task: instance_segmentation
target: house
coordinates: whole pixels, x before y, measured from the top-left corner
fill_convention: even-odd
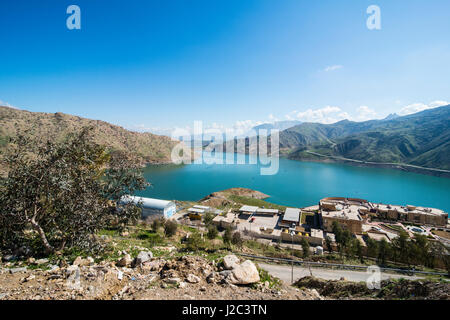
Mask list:
[[[280,227],[287,227],[289,228],[293,226],[297,226],[299,224],[300,218],[300,209],[294,208],[287,208],[282,219],[279,224]]]
[[[173,216],[176,212],[176,204],[171,201],[133,196],[123,196],[120,201],[121,204],[127,204],[132,203],[138,206],[142,209],[142,218],[144,219],[148,217],[163,217],[167,219]]]

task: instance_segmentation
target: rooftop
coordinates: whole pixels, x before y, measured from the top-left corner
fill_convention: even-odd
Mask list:
[[[175,203],[171,201],[164,200],[158,199],[148,198],[133,196],[123,196],[120,201],[120,202],[125,204],[129,203],[133,203],[136,205],[140,205],[144,208],[154,209],[158,209],[162,210],[168,207],[175,206]]]
[[[259,208],[255,211],[258,213],[262,213],[277,214],[279,213],[279,210],[277,209],[271,209]]]
[[[239,210],[240,212],[244,212],[255,213],[258,209],[259,208],[255,206],[251,206],[246,205],[242,206]]]
[[[349,205],[351,206],[346,206],[342,209],[337,211],[322,211],[322,217],[327,217],[339,219],[353,220],[357,220],[361,221],[362,219],[360,215],[359,216],[359,211],[360,207],[356,205]]]
[[[294,208],[287,208],[284,215],[283,220],[286,221],[295,222],[299,222],[300,216],[300,209]]]

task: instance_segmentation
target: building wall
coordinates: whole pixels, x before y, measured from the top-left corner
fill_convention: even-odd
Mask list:
[[[341,219],[336,218],[332,217],[327,217],[323,216],[323,224],[324,230],[328,232],[332,232],[332,226],[334,221],[337,221],[342,227],[346,228],[351,232],[355,234],[361,234],[362,232],[362,221],[359,220]]]

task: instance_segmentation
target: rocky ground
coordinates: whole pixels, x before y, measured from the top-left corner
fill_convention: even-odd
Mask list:
[[[16,300],[89,299],[127,300],[131,299],[184,300],[200,300],[204,299],[213,300],[233,300],[237,299],[256,300],[265,300],[274,299],[287,300],[298,299],[303,300],[322,299],[315,289],[302,289],[284,286],[270,279],[260,279],[259,273],[255,265],[249,261],[239,261],[235,256],[231,256],[231,262],[226,264],[227,258],[220,262],[209,261],[201,257],[193,256],[184,256],[168,260],[157,258],[153,258],[151,252],[142,251],[134,260],[125,252],[117,262],[105,262],[95,263],[93,258],[78,258],[70,265],[49,265],[45,259],[40,261],[29,261],[29,267],[16,267],[9,261],[0,268],[0,299]],[[40,268],[32,269],[34,265]]]
[[[412,281],[403,279],[395,280],[385,280],[381,282],[379,289],[369,289],[365,283],[361,283],[345,281],[327,281],[312,277],[305,277],[298,280],[294,285],[298,288],[303,288],[316,289],[320,295],[330,299],[385,299],[389,300],[393,299],[450,300],[450,283],[445,283],[425,280],[423,281]]]

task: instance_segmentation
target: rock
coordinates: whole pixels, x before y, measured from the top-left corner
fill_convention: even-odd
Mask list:
[[[13,268],[9,269],[9,272],[12,274],[24,272],[27,272],[27,268],[25,267],[21,267],[19,268]]]
[[[200,291],[205,292],[207,290],[206,287],[204,287],[204,286],[200,288]]]
[[[218,281],[217,276],[218,274],[216,272],[212,272],[207,276],[206,281],[210,284]]]
[[[231,275],[232,271],[230,270],[223,270],[225,271],[221,271],[220,270],[219,275],[226,278],[227,277]]]
[[[166,261],[162,259],[158,259],[160,260],[148,261],[144,263],[143,264],[143,269],[145,269],[151,271],[157,271],[159,272],[166,263]]]
[[[246,260],[241,264],[234,267],[231,274],[227,279],[233,284],[249,284],[256,283],[260,281],[259,273],[254,263],[249,260]]]
[[[79,269],[78,265],[72,265],[70,266],[69,266],[65,269],[67,274],[70,275],[71,275],[79,270]]]
[[[153,256],[152,252],[148,251],[141,251],[136,258],[135,263],[135,265],[139,266],[148,261],[152,258],[153,258]]]
[[[24,283],[25,282],[31,281],[31,280],[35,279],[35,275],[32,274],[29,276],[21,279],[20,282]]]
[[[319,300],[323,300],[323,298],[318,292],[316,289],[312,289],[311,291],[310,289],[310,292],[314,299]]]
[[[94,263],[94,259],[92,257],[88,257],[85,259],[81,258],[83,257],[78,256],[74,261],[72,265],[80,266],[80,267],[84,266],[88,266]]]
[[[230,270],[232,270],[235,266],[239,265],[240,260],[239,259],[236,255],[227,255],[226,257],[225,255],[223,262],[225,269]]]
[[[27,263],[30,264],[34,264],[36,260],[34,259],[36,258],[31,257],[27,259]]]
[[[4,262],[9,262],[17,260],[17,256],[9,254],[8,255],[4,255],[2,258]]]
[[[122,267],[126,267],[130,265],[131,265],[132,261],[131,256],[128,254],[125,255],[125,256],[118,260],[120,261],[117,262],[117,266]]]
[[[187,285],[187,283],[185,282],[180,282],[178,286],[180,288],[185,288]]]
[[[181,280],[180,278],[173,277],[175,278],[166,278],[164,281],[169,284],[178,284],[182,281]]]
[[[45,264],[46,264],[50,261],[49,260],[44,258],[45,259],[41,259],[35,260],[35,261],[34,263],[38,265]]]
[[[201,279],[197,276],[193,274],[188,274],[187,278],[186,279],[187,282],[192,283],[199,283]]]

